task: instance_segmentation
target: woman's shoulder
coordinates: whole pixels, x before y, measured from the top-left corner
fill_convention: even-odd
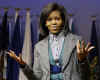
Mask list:
[[[67,33],[69,34],[65,37],[71,38],[69,39],[81,40],[82,40],[82,36],[71,33]]]
[[[47,37],[42,40],[38,41],[35,45],[35,47],[40,46],[42,46],[47,45],[48,41],[48,37]]]

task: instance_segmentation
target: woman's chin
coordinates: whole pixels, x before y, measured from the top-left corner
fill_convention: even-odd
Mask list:
[[[59,31],[52,31],[51,33],[55,35],[59,34]]]

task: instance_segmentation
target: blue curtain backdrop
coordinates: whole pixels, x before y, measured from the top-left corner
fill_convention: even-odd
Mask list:
[[[23,43],[21,41],[20,28],[20,18],[18,15],[18,18],[17,18],[14,30],[13,34],[12,39],[11,45],[9,49],[13,50],[16,54],[17,55],[19,55],[20,52],[21,54],[22,48]],[[7,80],[18,80],[19,68],[19,67],[18,63],[9,57],[8,56],[8,61],[7,74]]]
[[[5,63],[4,59],[6,54],[5,53],[5,52],[8,48],[9,42],[9,34],[8,23],[7,19],[9,18],[7,18],[8,12],[6,10],[2,19],[2,21],[0,25],[0,79],[3,79],[5,75],[3,71],[4,69],[5,71],[5,68],[4,61]]]
[[[91,40],[91,45],[95,47],[90,53],[89,55],[90,65],[90,80],[100,80],[100,76],[99,78],[100,73],[100,69],[99,60],[99,53],[98,42],[97,38],[96,25],[96,20],[93,20],[92,23],[91,35],[90,42]]]
[[[0,34],[0,39],[1,37],[0,42],[0,50],[4,50],[8,49],[9,41],[9,32],[8,23],[7,19],[9,19],[7,17],[8,11],[5,11],[2,21],[1,25],[0,29],[1,27],[0,31],[1,29]]]

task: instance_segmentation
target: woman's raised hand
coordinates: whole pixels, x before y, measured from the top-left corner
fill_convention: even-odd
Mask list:
[[[16,55],[14,51],[10,50],[8,53],[9,56],[15,60],[20,64],[26,64],[22,59],[22,57],[20,53],[19,56]]]
[[[90,41],[86,46],[85,43],[86,42],[78,40],[77,47],[77,53],[79,61],[83,61],[89,53],[94,47],[93,45],[92,47]]]

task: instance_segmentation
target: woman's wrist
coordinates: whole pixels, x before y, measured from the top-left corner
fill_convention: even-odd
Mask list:
[[[85,58],[81,60],[77,60],[80,62],[78,63],[82,63],[86,62],[87,59]]]
[[[26,64],[22,59],[20,63],[19,63],[21,68],[24,68]]]
[[[21,68],[25,68],[25,65],[27,64],[19,64]]]

